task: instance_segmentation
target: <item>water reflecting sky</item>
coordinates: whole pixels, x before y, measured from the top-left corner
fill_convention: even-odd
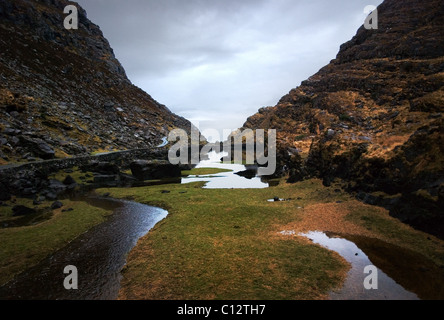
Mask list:
[[[255,188],[257,189],[269,187],[269,184],[262,182],[260,177],[257,177],[250,179],[240,176],[235,173],[247,170],[244,165],[236,164],[225,164],[221,162],[221,158],[227,156],[229,153],[218,153],[214,152],[208,153],[209,159],[201,161],[195,168],[217,168],[233,170],[234,171],[207,175],[201,177],[191,176],[182,179],[182,184],[190,183],[194,182],[207,181],[207,182],[204,188],[209,189],[244,189]]]
[[[322,232],[311,232],[301,235],[310,239],[315,243],[320,245],[330,250],[336,251],[338,253],[351,264],[351,268],[348,273],[347,278],[342,289],[330,293],[331,300],[418,300],[418,295],[407,290],[397,283],[388,275],[378,268],[378,290],[366,290],[364,287],[364,281],[367,274],[363,273],[365,266],[370,266],[374,264],[362,250],[354,243],[345,239],[335,237],[331,238]]]

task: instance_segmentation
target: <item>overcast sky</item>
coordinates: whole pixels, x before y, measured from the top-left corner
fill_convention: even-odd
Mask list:
[[[242,126],[248,117],[264,106],[273,106],[286,94],[335,58],[341,44],[351,39],[365,20],[364,8],[368,5],[379,5],[382,0],[163,0],[77,0],[86,11],[90,20],[99,25],[131,81],[174,112],[198,124],[200,129],[236,129]]]

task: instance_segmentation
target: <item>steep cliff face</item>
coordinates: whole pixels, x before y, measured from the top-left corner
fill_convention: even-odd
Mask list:
[[[122,66],[115,57],[113,51],[97,25],[88,20],[86,13],[79,5],[79,30],[66,30],[63,23],[66,16],[63,11],[66,5],[75,3],[62,0],[0,0],[0,164],[16,161],[25,161],[40,158],[66,157],[98,151],[118,150],[158,146],[171,128],[182,128],[189,131],[191,124],[186,120],[176,115],[129,81]]]
[[[329,184],[337,178],[347,181],[346,187],[368,202],[390,206],[392,214],[411,224],[436,234],[444,236],[444,139],[444,130],[442,114],[444,110],[444,2],[440,0],[387,0],[378,8],[379,18],[379,30],[369,30],[360,28],[353,39],[341,46],[340,52],[332,62],[280,100],[276,106],[262,109],[245,123],[244,128],[273,128],[278,130],[281,167],[287,169],[291,181],[316,176],[324,179],[325,184]]]

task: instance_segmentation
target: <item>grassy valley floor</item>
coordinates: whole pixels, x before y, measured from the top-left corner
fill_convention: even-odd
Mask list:
[[[136,247],[129,253],[127,265],[124,269],[120,299],[225,299],[229,300],[260,299],[327,299],[329,291],[341,288],[350,265],[337,254],[312,243],[307,239],[297,235],[301,232],[318,230],[351,236],[364,236],[383,241],[429,260],[438,271],[444,264],[444,242],[427,234],[417,231],[389,216],[387,210],[358,202],[334,186],[327,188],[317,179],[293,184],[282,183],[278,186],[265,189],[202,189],[203,183],[180,185],[176,184],[124,189],[98,189],[99,194],[110,193],[112,197],[123,198],[161,207],[169,211],[169,216],[161,222],[146,236],[140,239]],[[269,202],[275,196],[289,201]]]
[[[431,283],[421,287],[420,298],[444,298],[444,241],[415,230],[391,217],[385,209],[361,203],[341,190],[339,186],[324,187],[320,180],[309,180],[290,185],[283,181],[277,186],[264,189],[204,189],[202,182],[186,184],[169,184],[135,188],[113,188],[96,190],[98,194],[135,201],[164,208],[169,211],[169,215],[144,237],[129,254],[123,276],[119,299],[225,299],[229,300],[316,299],[328,299],[330,291],[341,288],[351,265],[338,254],[314,244],[298,234],[310,231],[321,231],[336,234],[355,242],[372,260],[384,265],[396,276],[403,272],[403,278],[416,283],[406,283],[405,286],[415,288],[418,283]],[[84,201],[62,200],[63,208],[52,210],[50,201],[34,207],[30,199],[13,199],[0,206],[0,224],[19,223],[21,217],[12,217],[11,207],[18,204],[32,207],[42,214],[30,217],[29,225],[0,228],[0,285],[4,284],[16,275],[33,266],[94,226],[104,221],[112,211],[95,207]],[[217,173],[221,170],[204,168],[184,172],[185,175],[207,175]],[[287,201],[270,202],[275,196]]]

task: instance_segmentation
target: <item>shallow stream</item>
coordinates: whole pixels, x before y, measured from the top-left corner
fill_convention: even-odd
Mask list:
[[[114,213],[103,223],[93,228],[73,241],[68,245],[34,267],[16,277],[13,281],[0,288],[0,299],[29,300],[108,300],[117,298],[120,287],[120,272],[126,261],[126,255],[136,244],[139,238],[148,233],[156,224],[167,216],[168,212],[162,209],[128,201],[124,201],[102,198],[85,198],[92,205],[110,210]],[[74,265],[78,271],[78,290],[66,290],[64,286],[64,279],[69,275],[64,273],[64,268],[69,265]]]

